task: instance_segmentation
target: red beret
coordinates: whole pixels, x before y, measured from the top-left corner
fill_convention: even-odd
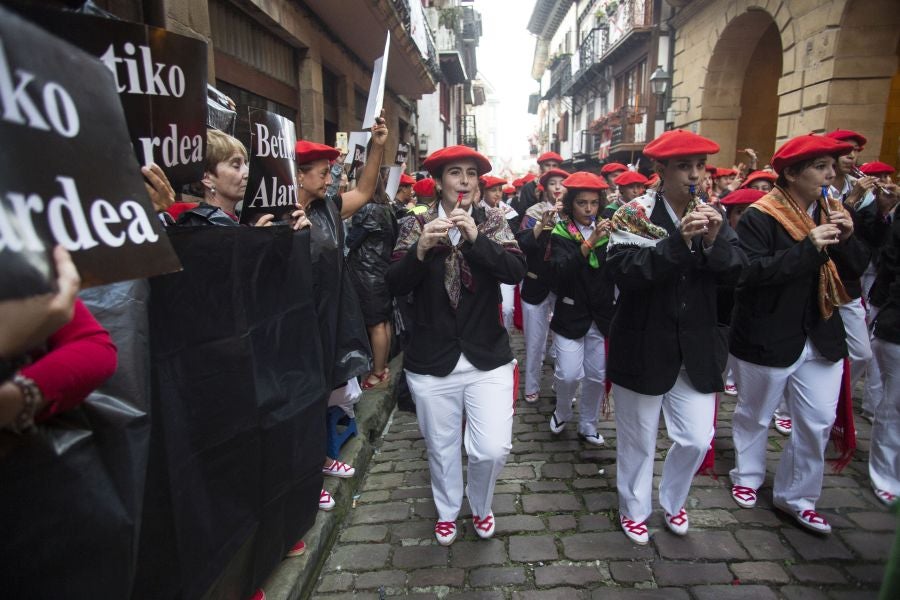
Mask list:
[[[512,184],[516,189],[521,188],[524,184],[523,178],[518,178],[513,180]]]
[[[841,142],[829,137],[813,134],[809,134],[793,138],[784,143],[773,155],[771,164],[777,173],[781,174],[786,167],[799,162],[826,155],[837,156],[847,154],[853,150],[853,144]]]
[[[604,165],[601,169],[601,174],[605,175],[611,173],[628,170],[626,166],[620,163],[616,162],[611,162]]]
[[[447,164],[451,162],[463,160],[472,160],[475,162],[478,174],[481,175],[490,171],[492,167],[490,161],[482,154],[467,146],[459,145],[447,147],[437,150],[427,157],[423,164],[424,168],[434,175],[439,171]]]
[[[340,155],[340,151],[333,147],[313,142],[302,140],[297,140],[295,148],[295,157],[297,166],[307,164],[324,159],[330,161],[335,159]]]
[[[663,160],[681,156],[703,155],[714,154],[720,151],[719,145],[709,139],[685,130],[676,129],[665,132],[646,145],[643,151],[644,155],[652,159]]]
[[[616,177],[613,181],[618,186],[623,186],[633,184],[638,184],[647,185],[648,179],[638,172],[628,170]]]
[[[542,154],[538,157],[536,163],[540,164],[546,161],[551,160],[555,161],[558,163],[562,163],[563,159],[560,155],[554,152],[547,152]]]
[[[867,140],[863,135],[851,130],[837,129],[824,135],[827,137],[839,141],[851,141],[858,145],[861,151],[867,142]]]
[[[483,175],[480,179],[486,189],[498,186],[507,184],[507,180],[503,178],[496,177],[487,175]]]
[[[511,185],[506,185],[502,188],[502,192],[505,194],[515,194],[517,188]]]
[[[716,168],[713,177],[718,178],[729,176],[734,176],[738,174],[738,173],[735,169]]]
[[[435,181],[431,178],[423,178],[415,183],[413,186],[413,190],[417,196],[435,196]]]
[[[729,206],[734,205],[747,205],[751,204],[766,194],[759,190],[745,188],[741,188],[724,196],[720,201],[721,204]]]
[[[766,171],[755,171],[748,176],[744,181],[740,187],[741,188],[747,188],[752,182],[762,180],[768,181],[774,184],[777,178],[776,175]]]
[[[533,173],[529,172],[522,178],[523,184],[535,180],[537,177]]]
[[[886,163],[876,161],[863,164],[858,168],[863,174],[872,176],[891,175],[897,170],[894,167]]]
[[[659,176],[657,173],[653,173],[648,179],[647,181],[647,185],[648,187],[653,185],[659,181]]]
[[[416,182],[415,178],[412,177],[405,173],[401,173],[400,181],[399,186],[410,185],[414,185]]]
[[[553,177],[561,177],[564,179],[569,177],[570,173],[561,169],[555,168],[549,170],[545,173],[541,175],[540,180],[540,184],[545,187],[549,179]]]
[[[713,175],[716,173],[717,169],[718,168],[711,164],[706,164],[705,169],[707,172]]]
[[[583,171],[578,171],[567,178],[563,181],[563,185],[570,190],[601,190],[610,188],[603,178],[595,174]]]

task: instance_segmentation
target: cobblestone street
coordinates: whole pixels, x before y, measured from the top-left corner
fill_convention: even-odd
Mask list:
[[[364,477],[359,498],[342,522],[338,536],[316,584],[312,598],[379,598],[383,597],[500,599],[557,598],[762,599],[875,598],[893,538],[895,518],[872,494],[867,474],[869,423],[857,417],[858,449],[854,461],[839,475],[827,473],[818,507],[835,529],[829,538],[808,533],[771,507],[771,478],[784,438],[772,428],[770,438],[770,472],[755,509],[741,509],[731,500],[727,474],[733,463],[730,422],[735,399],[723,396],[716,436],[716,478],[697,475],[687,505],[692,527],[684,539],[665,530],[659,505],[650,521],[651,542],[643,547],[632,544],[618,528],[615,483],[615,430],[611,419],[600,423],[606,446],[596,449],[578,440],[572,426],[556,437],[547,428],[553,404],[550,367],[545,365],[545,387],[537,405],[516,404],[512,453],[497,485],[493,508],[498,521],[494,539],[481,540],[475,536],[466,504],[457,522],[461,535],[451,547],[440,547],[433,538],[434,513],[425,448],[413,414],[396,411]],[[661,419],[656,470],[658,476],[668,443]],[[512,339],[521,362],[523,356],[521,335]]]

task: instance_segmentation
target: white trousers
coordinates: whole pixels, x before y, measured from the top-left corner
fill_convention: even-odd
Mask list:
[[[500,288],[502,299],[502,308],[501,306],[503,326],[508,330],[512,330],[513,326],[514,300],[514,292],[516,285],[514,284],[500,284]]]
[[[862,410],[872,415],[876,413],[879,406],[884,396],[883,381],[879,361],[872,359],[868,364],[866,371],[866,376],[865,387],[862,405]],[[879,308],[867,303],[867,323],[873,323],[878,313]],[[872,344],[874,354],[875,339],[870,330],[870,340]]]
[[[554,336],[554,347],[556,351],[556,358],[554,374],[556,397],[556,416],[561,423],[572,419],[572,403],[578,383],[582,382],[581,400],[579,404],[579,432],[589,436],[595,434],[600,408],[605,392],[605,350],[604,337],[595,324],[592,324],[585,336],[578,339],[570,339],[558,334]]]
[[[663,509],[670,514],[677,514],[684,505],[695,473],[704,459],[714,434],[715,394],[699,393],[691,384],[685,370],[682,368],[672,389],[660,396],[643,395],[613,383],[612,390],[614,400],[617,438],[617,484],[620,512],[636,522],[644,522],[652,513],[652,490],[654,461],[656,450],[660,408],[664,417],[668,436],[673,442],[665,459],[659,489],[659,502]]]
[[[531,304],[522,300],[523,327],[525,339],[525,395],[534,394],[540,391],[541,374],[547,343],[551,315],[556,301],[556,296],[552,291],[544,301],[538,304]]]
[[[406,371],[408,385],[416,405],[418,423],[426,443],[433,495],[440,521],[455,521],[461,508],[464,493],[461,448],[463,442],[468,456],[467,483],[465,490],[473,515],[482,517],[490,513],[496,480],[505,464],[512,445],[513,401],[513,362],[489,371],[478,370],[462,354],[453,371],[445,377],[417,374]]]
[[[738,400],[733,417],[733,436],[736,464],[730,475],[733,484],[757,489],[764,483],[766,471],[766,451],[769,425],[776,408],[784,398],[793,421],[791,434],[787,441],[775,473],[773,498],[776,503],[798,511],[814,508],[821,491],[824,468],[824,453],[835,418],[842,372],[842,361],[832,362],[822,357],[809,340],[795,363],[787,368],[767,367],[737,359],[735,363],[738,392]]]
[[[875,338],[873,345],[873,350],[881,370],[884,396],[877,408],[871,436],[869,460],[869,472],[871,481],[874,487],[896,494],[900,493],[900,345]]]
[[[851,379],[850,383],[851,389],[865,372],[868,365],[872,359],[872,351],[869,332],[866,320],[866,311],[863,301],[859,298],[839,307],[840,314],[844,325],[850,363]]]

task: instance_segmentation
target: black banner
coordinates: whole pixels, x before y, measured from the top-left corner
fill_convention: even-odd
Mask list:
[[[250,137],[251,144],[248,150],[250,155],[248,184],[244,196],[240,222],[253,224],[262,214],[273,214],[276,221],[286,219],[297,203],[296,192],[296,171],[295,154],[296,136],[294,122],[284,117],[261,109],[249,108]]]
[[[174,271],[180,267],[150,203],[138,165],[132,151],[121,106],[110,72],[97,60],[0,7],[0,299],[20,297],[48,290],[53,276],[50,253],[57,243],[71,251],[85,287]]]
[[[206,141],[207,101],[207,44],[203,41],[146,25],[68,12],[28,8],[23,13],[42,27],[79,47],[99,59],[113,75],[126,118],[134,149],[141,166],[154,162],[162,167],[174,188],[202,179]]]

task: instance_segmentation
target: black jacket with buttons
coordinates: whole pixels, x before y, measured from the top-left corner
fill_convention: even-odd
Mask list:
[[[551,236],[550,230],[544,230],[536,239],[532,228],[525,228],[515,233],[519,246],[526,258],[527,266],[527,271],[520,290],[522,301],[534,305],[542,303],[554,288],[553,275],[549,260],[546,260],[547,246]]]
[[[610,330],[607,374],[612,382],[641,394],[661,395],[672,389],[683,365],[694,388],[701,393],[720,392],[725,388],[722,376],[727,360],[727,332],[717,324],[717,285],[734,285],[746,261],[733,230],[724,222],[712,246],[704,251],[699,238],[694,238],[690,249],[684,241],[660,198],[655,204],[649,220],[666,230],[669,236],[652,246],[614,244],[608,251],[607,266],[620,292]]]
[[[591,325],[595,324],[604,336],[608,336],[611,320],[615,310],[614,301],[615,286],[606,267],[606,245],[592,250],[598,258],[599,268],[591,267],[588,259],[582,254],[580,242],[553,235],[551,241],[551,263],[556,284],[557,296],[550,328],[556,333],[570,339],[579,339],[586,335]]]
[[[414,293],[413,307],[414,332],[404,354],[404,368],[414,373],[443,377],[451,373],[462,354],[479,370],[488,371],[509,363],[513,358],[508,335],[500,320],[499,307],[501,303],[499,284],[516,284],[523,278],[526,268],[523,254],[509,250],[479,234],[473,243],[461,241],[461,250],[471,270],[474,291],[462,286],[458,307],[453,310],[444,283],[446,255],[430,250],[421,262],[417,257],[417,244],[412,245],[403,257],[392,263],[387,272],[388,285],[395,297]],[[472,214],[476,225],[485,219],[484,209],[475,206]]]

